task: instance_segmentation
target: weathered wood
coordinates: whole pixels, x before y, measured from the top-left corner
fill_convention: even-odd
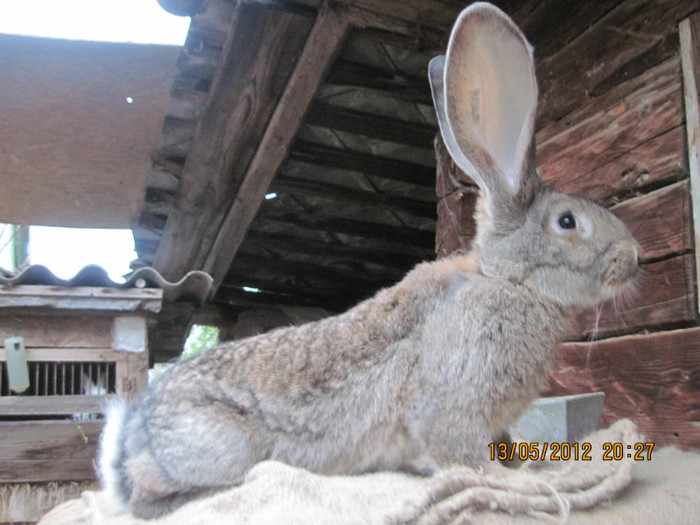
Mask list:
[[[687,252],[693,249],[689,195],[689,185],[686,180],[645,195],[631,199],[611,208],[613,212],[623,221],[642,248],[640,255],[641,260],[658,259],[672,255]]]
[[[326,83],[341,86],[354,86],[376,91],[392,98],[428,105],[432,105],[432,99],[426,73],[426,78],[417,78],[364,64],[338,59],[327,76]]]
[[[113,321],[111,317],[103,316],[88,316],[46,315],[42,316],[28,315],[17,312],[11,316],[0,316],[0,347],[4,347],[4,340],[9,337],[16,336],[23,336],[25,340],[25,347],[63,347],[86,348],[111,348],[112,338],[111,334]]]
[[[559,174],[557,180],[565,180],[566,190],[573,193],[579,193],[602,204],[606,204],[626,198],[631,195],[688,177],[687,159],[685,155],[683,126],[679,125],[667,132],[643,143],[624,154],[600,166],[585,174],[569,178],[567,174]],[[552,178],[557,175],[551,173]]]
[[[629,418],[635,421],[648,441],[654,441],[658,446],[675,445],[684,448],[700,448],[700,327],[646,335],[628,336],[591,343],[572,343],[563,345],[557,356],[557,362],[551,380],[548,395],[560,395],[602,391],[606,393],[602,426],[606,426],[620,418]]]
[[[222,220],[229,209],[267,125],[302,48],[313,21],[305,17],[249,5],[244,3],[237,5],[222,56],[222,61],[209,93],[209,97],[188,155],[175,205],[169,214],[164,234],[153,264],[165,278],[175,281],[191,269],[201,268],[215,238]]]
[[[437,131],[434,127],[424,124],[380,116],[364,112],[316,102],[310,109],[306,119],[306,124],[320,126],[366,136],[371,138],[419,147],[430,148]]]
[[[352,245],[338,244],[297,237],[291,235],[277,234],[251,230],[247,233],[246,242],[269,250],[273,250],[277,253],[282,252],[300,253],[322,258],[335,257],[350,264],[370,262],[369,263],[386,267],[390,273],[393,268],[400,272],[404,272],[417,263],[421,258],[402,253],[395,253],[387,250],[363,248]]]
[[[390,28],[396,26],[392,18],[405,23],[410,27],[416,28],[427,27],[445,30],[451,28],[462,7],[449,5],[436,0],[337,0],[336,3],[342,6],[344,10],[348,12],[348,19],[351,15],[354,23],[362,23],[367,26],[373,27]],[[313,7],[318,7],[324,3],[322,0],[293,0],[298,4]],[[247,0],[250,1],[259,2],[262,0]]]
[[[403,212],[418,217],[436,218],[436,204],[432,202],[394,195],[363,190],[337,184],[331,184],[284,175],[276,177],[269,188],[271,192],[307,195],[325,198],[330,200],[351,203],[361,207],[378,208]]]
[[[27,361],[41,361],[90,362],[99,361],[116,362],[124,359],[129,354],[125,352],[119,352],[109,349],[73,348],[46,347],[48,348],[26,348]],[[6,352],[4,348],[0,348],[0,361],[6,361]]]
[[[0,414],[4,416],[9,415],[28,415],[32,416],[39,415],[66,415],[90,413],[102,413],[105,396],[101,395],[55,395],[51,396],[8,396],[0,397]]]
[[[81,458],[61,459],[52,458],[33,460],[22,460],[0,459],[0,482],[16,483],[21,482],[46,482],[94,480],[98,479],[97,469],[94,457],[89,458]],[[96,456],[97,444],[91,447],[94,451],[91,455]]]
[[[244,175],[241,186],[232,205],[226,214],[213,244],[207,254],[202,268],[213,276],[215,289],[220,285],[252,221],[257,213],[269,185],[287,154],[291,140],[297,132],[308,107],[333,60],[339,51],[348,29],[347,22],[333,9],[324,4],[312,29],[295,70],[292,74]]]
[[[586,312],[578,319],[578,323],[569,334],[569,340],[580,340],[588,337],[597,330],[598,336],[602,337],[654,328],[661,329],[696,322],[695,295],[694,258],[692,254],[687,254],[642,266],[635,290],[629,296],[615,303],[611,302],[606,303],[601,307],[598,321],[596,322],[597,315],[595,311]]]
[[[477,226],[474,216],[478,194],[478,190],[472,189],[466,189],[461,192],[448,195],[441,199],[438,205],[439,224],[436,234],[436,252],[438,259],[459,250],[468,250],[476,234]]]
[[[379,277],[361,269],[357,271],[339,266],[341,265],[331,266],[309,262],[282,260],[276,257],[265,258],[258,256],[251,256],[241,252],[231,267],[232,273],[251,278],[260,275],[262,271],[279,276],[280,281],[287,281],[304,283],[315,289],[335,289],[346,286],[350,289],[359,289],[363,288],[376,289],[391,283],[383,275]]]
[[[117,390],[120,396],[131,402],[136,402],[141,393],[147,388],[148,382],[149,356],[147,352],[137,353],[128,352],[126,355],[126,366],[122,367],[117,362]],[[120,374],[123,369],[127,374]]]
[[[700,246],[700,12],[683,21],[679,25],[681,45],[681,55],[683,74],[686,126],[690,180],[695,238],[695,247]],[[700,275],[700,257],[696,255],[696,275]],[[700,292],[697,298],[700,302]],[[700,303],[697,307],[700,311]]]
[[[193,317],[197,309],[191,302],[176,302],[174,303],[165,303],[163,310],[159,315],[158,322],[149,332],[149,350],[151,362],[167,362],[180,357],[187,337],[191,328]]]
[[[667,63],[656,71],[660,74],[612,107],[606,108],[578,122],[563,132],[538,144],[538,156],[543,182],[552,184],[565,191],[569,191],[569,184],[577,191],[586,183],[572,182],[579,178],[587,178],[590,171],[617,158],[643,143],[679,126],[683,121],[680,71],[676,64]]]
[[[541,124],[560,119],[566,114],[628,78],[633,77],[677,53],[676,23],[697,8],[697,0],[626,0],[607,14],[578,38],[554,54],[539,62],[537,66],[541,100],[538,117]]]
[[[520,1],[520,5],[509,8],[508,13],[523,31],[534,48],[536,61],[548,57],[578,37],[586,30],[593,26],[613,7],[621,2],[621,0],[602,0],[579,2],[570,2],[572,0]]]
[[[293,146],[290,152],[290,159],[316,165],[336,168],[340,166],[347,170],[360,172],[377,177],[428,187],[433,186],[435,173],[433,168],[409,162],[374,155],[366,153],[301,141],[297,141]]]
[[[419,249],[426,249],[432,252],[434,245],[434,232],[414,228],[375,223],[351,219],[341,218],[319,213],[309,214],[283,211],[272,208],[267,208],[261,211],[259,219],[291,224],[313,230],[347,234],[390,242],[394,242],[413,246]]]
[[[63,287],[36,285],[19,285],[0,289],[0,308],[43,308],[81,310],[125,311],[132,312],[140,311],[157,313],[161,308],[163,290],[159,289],[116,288],[74,287]]]
[[[93,458],[96,446],[104,424],[102,420],[59,420],[55,421],[44,421],[0,422],[0,432],[3,438],[0,442],[0,463],[6,459],[27,460],[85,458]]]
[[[230,273],[221,287],[216,297],[217,303],[248,308],[254,305],[267,306],[275,304],[275,299],[279,300],[278,305],[316,307],[320,305],[325,308],[339,306],[330,310],[342,310],[346,303],[345,297],[341,298],[338,293],[309,287],[308,285],[284,282],[272,277],[260,277]],[[262,291],[260,293],[250,292],[244,288],[254,288]]]

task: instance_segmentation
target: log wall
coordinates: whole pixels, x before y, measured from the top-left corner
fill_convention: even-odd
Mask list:
[[[582,315],[560,351],[548,395],[605,391],[604,425],[623,417],[634,419],[650,441],[700,449],[700,337],[693,210],[700,208],[691,196],[698,189],[697,154],[700,133],[697,110],[693,113],[693,100],[698,100],[697,80],[700,30],[700,16],[697,3],[683,0],[671,2],[624,1],[616,3],[601,1],[586,3],[588,12],[597,4],[601,16],[590,14],[591,25],[569,40],[559,35],[565,45],[556,48],[547,44],[533,15],[517,21],[536,46],[537,71],[541,89],[537,128],[537,153],[543,181],[565,192],[582,194],[607,206],[624,221],[641,244],[641,273],[633,296],[602,306],[598,320],[594,311]],[[471,180],[455,167],[438,139],[438,175],[439,217],[436,249],[439,257],[468,247],[475,230],[472,216],[475,200],[474,189],[459,187]]]

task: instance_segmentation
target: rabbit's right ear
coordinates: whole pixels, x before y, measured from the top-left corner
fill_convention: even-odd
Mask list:
[[[537,101],[537,88],[532,48],[516,25],[501,11],[489,3],[475,3],[461,13],[452,32],[446,57],[437,57],[430,62],[429,73],[440,128],[448,150],[456,163],[486,191],[490,205],[520,202],[528,202],[539,182],[533,165],[534,151],[533,135]]]

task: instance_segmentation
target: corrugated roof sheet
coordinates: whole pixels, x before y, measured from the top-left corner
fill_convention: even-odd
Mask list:
[[[68,287],[90,287],[113,288],[157,288],[163,290],[163,302],[191,302],[202,306],[211,295],[213,279],[206,273],[201,271],[192,271],[176,282],[169,282],[154,269],[149,267],[139,268],[129,275],[123,283],[114,282],[102,267],[95,265],[88,265],[83,268],[74,276],[67,280],[59,278],[43,265],[31,265],[16,275],[9,277],[0,274],[0,287],[12,287],[20,285],[38,285]]]

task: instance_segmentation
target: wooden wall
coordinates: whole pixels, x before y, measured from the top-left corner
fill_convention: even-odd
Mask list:
[[[606,205],[627,224],[642,246],[642,269],[635,296],[620,304],[607,304],[602,308],[596,341],[589,342],[595,325],[595,311],[582,316],[561,350],[548,394],[559,395],[603,390],[606,394],[603,426],[624,416],[635,420],[646,437],[658,443],[700,448],[700,337],[691,191],[697,187],[697,151],[691,147],[700,140],[698,116],[689,112],[688,97],[698,99],[697,87],[684,90],[684,79],[698,74],[700,26],[697,1],[680,0],[653,2],[630,0],[621,2],[599,1],[583,3],[591,23],[588,27],[570,26],[578,32],[570,38],[557,37],[565,44],[553,49],[532,16],[516,20],[536,46],[537,70],[541,91],[537,128],[538,162],[544,182],[566,192],[582,194]],[[468,245],[473,233],[474,190],[458,190],[453,180],[468,180],[447,157],[442,144],[438,144],[438,193],[440,198],[437,249],[439,257]],[[682,51],[678,23],[692,16],[687,27]],[[558,4],[553,0],[542,4]]]

